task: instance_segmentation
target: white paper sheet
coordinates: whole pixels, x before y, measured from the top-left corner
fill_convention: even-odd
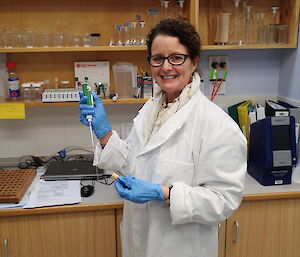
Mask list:
[[[32,208],[48,206],[63,205],[68,204],[72,204],[81,202],[80,189],[80,181],[76,180],[51,181],[45,181],[41,179],[38,183],[34,190],[31,192],[29,200],[27,204],[22,208]]]

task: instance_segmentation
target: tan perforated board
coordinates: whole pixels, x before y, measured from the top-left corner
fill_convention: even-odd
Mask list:
[[[22,169],[20,170],[0,170],[0,203],[19,203],[23,196],[35,177],[36,173],[36,170],[32,169]]]

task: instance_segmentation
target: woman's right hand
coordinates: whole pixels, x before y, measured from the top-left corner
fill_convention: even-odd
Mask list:
[[[105,110],[102,101],[93,91],[92,94],[94,101],[95,106],[91,106],[86,104],[87,100],[87,96],[83,96],[83,92],[79,92],[80,94],[80,102],[79,100],[80,108],[80,121],[84,124],[88,126],[89,126],[89,124],[86,118],[87,114],[92,116],[92,128],[97,138],[103,138],[106,134],[112,130],[112,128],[108,120],[107,119]]]

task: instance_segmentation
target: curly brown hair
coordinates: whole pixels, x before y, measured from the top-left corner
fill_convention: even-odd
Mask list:
[[[183,18],[175,18],[177,19],[169,18],[161,20],[155,27],[153,27],[150,31],[147,37],[147,43],[148,55],[151,56],[151,49],[153,41],[157,35],[163,35],[172,36],[178,38],[180,43],[185,46],[188,50],[190,58],[193,59],[200,55],[201,43],[200,37],[195,28],[195,27]]]

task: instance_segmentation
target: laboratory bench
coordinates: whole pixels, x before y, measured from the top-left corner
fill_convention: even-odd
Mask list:
[[[121,252],[119,226],[122,218],[123,200],[116,192],[113,185],[106,185],[96,182],[94,195],[82,199],[82,203],[74,205],[59,206],[29,209],[0,209],[0,219],[1,257],[39,257],[76,256],[121,257]],[[219,225],[219,257],[251,256],[262,257],[280,257],[284,256],[295,257],[299,255],[300,245],[297,241],[300,236],[300,184],[269,186],[262,186],[247,173],[243,200],[239,209],[229,218]]]

